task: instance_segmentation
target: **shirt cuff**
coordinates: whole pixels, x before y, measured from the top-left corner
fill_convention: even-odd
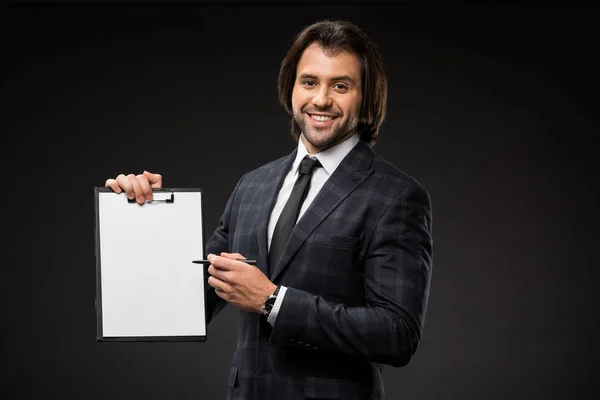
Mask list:
[[[280,286],[279,292],[277,296],[276,300],[270,313],[267,319],[268,323],[273,327],[274,327],[278,312],[284,297],[285,293],[287,289],[285,286]]]

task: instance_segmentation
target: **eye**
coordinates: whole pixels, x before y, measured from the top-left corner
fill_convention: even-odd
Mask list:
[[[338,83],[334,85],[334,88],[338,91],[346,91],[348,90],[348,86],[342,83]]]
[[[311,87],[316,85],[316,82],[312,80],[303,80],[302,83],[303,85]]]

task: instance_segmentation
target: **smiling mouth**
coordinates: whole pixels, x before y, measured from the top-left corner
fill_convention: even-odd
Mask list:
[[[326,122],[331,120],[337,118],[337,116],[327,115],[313,114],[307,113],[311,118],[319,122]]]

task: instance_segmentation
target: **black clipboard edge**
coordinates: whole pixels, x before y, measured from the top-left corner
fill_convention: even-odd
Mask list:
[[[101,282],[101,269],[99,219],[99,194],[108,192],[115,193],[111,188],[103,187],[94,187],[95,227],[95,244],[96,266],[96,294],[95,299],[96,321],[96,338],[97,342],[203,342],[207,341],[207,335],[200,336],[196,335],[192,336],[150,336],[106,337],[102,335],[102,300],[101,295],[102,291]],[[204,222],[204,195],[202,189],[198,188],[162,188],[158,189],[153,189],[153,192],[200,192],[200,201],[202,222]],[[206,257],[206,251],[205,246],[206,240],[204,223],[202,223],[202,258]],[[204,287],[205,318],[204,325],[206,333],[207,331],[206,316],[207,310],[206,287]],[[205,270],[202,267],[202,278],[205,285],[206,283]]]
[[[112,191],[110,188],[94,187],[94,194],[95,216],[95,248],[94,248],[96,259],[96,294],[95,299],[96,321],[96,339],[101,341],[102,337],[101,333],[103,330],[102,319],[101,276],[100,238],[99,209],[99,193],[103,192]]]

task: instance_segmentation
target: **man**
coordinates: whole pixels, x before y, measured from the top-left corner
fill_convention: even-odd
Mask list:
[[[282,64],[278,83],[281,103],[292,116],[292,133],[299,143],[292,153],[244,175],[236,185],[228,201],[218,227],[206,244],[210,265],[206,297],[210,320],[228,302],[242,310],[237,346],[229,378],[228,399],[381,399],[385,397],[382,375],[383,365],[405,366],[415,352],[422,332],[430,283],[432,252],[430,199],[425,189],[416,181],[375,154],[371,147],[376,141],[386,108],[387,80],[379,53],[365,33],[351,23],[340,21],[323,21],[307,27],[297,36]],[[162,176],[145,172],[139,175],[120,176],[105,183],[116,192],[124,191],[141,204],[152,196],[152,188],[162,187]],[[241,262],[240,258],[257,259],[257,267]]]

